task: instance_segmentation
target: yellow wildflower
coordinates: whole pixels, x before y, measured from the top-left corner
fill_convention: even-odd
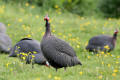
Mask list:
[[[82,71],[78,73],[81,75],[84,73]]]
[[[116,60],[116,64],[119,64],[118,60],[117,62]]]
[[[49,73],[48,78],[51,78],[53,76],[50,74]]]
[[[34,51],[32,52],[35,54],[38,52]]]
[[[102,79],[104,77],[101,75],[97,78]]]
[[[8,28],[10,25],[12,24],[8,24]]]
[[[52,30],[52,32],[55,32],[55,30]]]
[[[90,59],[90,56],[88,56],[88,59]]]
[[[35,80],[40,80],[40,78],[36,78]]]
[[[20,19],[18,19],[18,22],[22,22],[23,21],[20,17]]]
[[[27,58],[23,57],[21,58],[24,60]]]
[[[32,35],[28,34],[27,37],[30,38],[31,36]]]
[[[109,67],[112,65],[110,64],[106,65]]]
[[[56,76],[55,75],[54,80],[61,80],[61,78]]]
[[[77,48],[80,48],[79,44],[78,46],[77,44]]]
[[[100,63],[103,64],[104,64],[104,62]]]
[[[64,22],[65,21],[61,20],[60,23],[63,24]]]
[[[108,45],[107,45],[103,47],[106,49],[110,49]]]
[[[112,73],[112,76],[115,77],[116,75],[116,73]]]
[[[36,7],[35,6],[31,6],[32,9]]]
[[[57,5],[55,5],[56,10],[58,8],[60,7]]]
[[[102,54],[104,54],[103,50],[101,53]]]
[[[38,19],[39,17],[39,15],[34,16]]]
[[[26,3],[25,6],[29,6],[29,3]]]
[[[119,71],[116,69],[113,70],[114,74],[115,73]]]

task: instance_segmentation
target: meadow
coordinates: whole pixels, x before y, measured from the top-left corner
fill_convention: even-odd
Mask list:
[[[0,2],[0,22],[6,24],[7,29],[7,33],[10,37],[12,39],[12,43],[13,45],[18,42],[21,38],[28,37],[41,41],[42,37],[43,36],[45,31],[45,26],[44,17],[47,13],[48,14],[50,18],[51,28],[52,33],[61,39],[62,39],[69,43],[75,50],[78,57],[82,63],[84,65],[80,66],[68,67],[66,71],[63,70],[65,69],[59,69],[56,73],[56,71],[53,67],[49,68],[44,66],[41,66],[36,64],[32,70],[32,65],[27,65],[23,62],[22,62],[17,58],[10,58],[9,59],[8,54],[0,54],[0,63],[1,61],[0,68],[0,80],[119,80],[120,78],[120,52],[119,54],[120,49],[119,44],[120,46],[120,39],[119,34],[118,32],[118,37],[116,45],[116,47],[113,52],[107,53],[103,53],[95,54],[88,52],[84,49],[87,44],[89,39],[94,36],[102,34],[113,35],[114,30],[120,26],[120,19],[109,18],[107,19],[92,17],[84,17],[73,14],[66,12],[63,13],[58,7],[56,7],[56,11],[51,10],[43,12],[40,8],[34,5],[29,5],[28,3],[22,4],[24,5],[18,4],[6,4],[2,2]]]

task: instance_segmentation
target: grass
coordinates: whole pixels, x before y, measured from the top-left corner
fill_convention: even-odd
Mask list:
[[[119,55],[120,47],[119,48],[120,42],[119,35],[118,33],[118,38],[115,50],[110,53],[102,54],[93,54],[88,52],[84,49],[87,43],[90,38],[96,35],[104,34],[108,34],[112,36],[115,29],[115,28],[119,28],[120,24],[120,19],[110,19],[112,18],[106,19],[96,18],[90,17],[88,18],[82,17],[68,13],[63,13],[57,10],[58,11],[48,11],[50,17],[52,33],[54,34],[61,39],[62,39],[70,43],[70,44],[75,50],[78,57],[82,63],[84,65],[80,66],[76,66],[68,68],[65,72],[64,69],[59,69],[57,73],[52,67],[48,68],[44,66],[35,65],[34,69],[32,69],[31,65],[27,65],[19,60],[18,58],[10,58],[9,59],[8,54],[0,54],[0,62],[1,60],[0,69],[0,80],[119,80],[120,76],[119,77],[120,71],[120,53]],[[46,13],[40,11],[40,10],[37,6],[33,5],[24,6],[27,4],[22,5],[10,4],[6,4],[2,2],[0,2],[0,22],[2,22],[6,25],[7,29],[7,33],[10,37],[12,39],[13,45],[22,38],[25,37],[30,37],[32,38],[40,41],[44,33],[45,27],[44,28],[45,23],[43,19]]]

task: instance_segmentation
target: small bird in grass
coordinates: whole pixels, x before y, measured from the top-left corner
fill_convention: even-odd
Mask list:
[[[46,26],[45,24],[46,29],[45,33],[41,42],[41,49],[43,53],[44,56],[50,64],[52,66],[56,69],[57,72],[57,69],[65,67],[63,68],[66,69],[66,67],[69,67],[77,65],[82,65],[78,58],[77,57],[75,52],[73,48],[66,42],[58,38],[51,34],[49,19],[49,18],[47,15],[44,19],[46,22]]]
[[[86,50],[89,50],[87,51],[98,53],[98,51],[110,52],[111,51],[115,48],[117,38],[118,30],[119,29],[116,29],[113,35],[114,36],[102,35],[96,36],[91,38],[89,41],[88,45],[86,46]]]

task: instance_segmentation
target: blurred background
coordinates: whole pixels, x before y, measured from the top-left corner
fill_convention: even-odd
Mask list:
[[[56,0],[0,0],[3,1],[6,3],[14,3],[12,4],[17,3],[19,5],[24,5],[25,2],[27,7],[30,4],[37,6],[39,6],[39,7],[42,13],[43,12],[47,11],[56,10],[60,15],[60,11],[64,12],[67,11],[71,13],[77,14],[81,16],[94,16],[109,17],[113,17],[117,18],[120,17],[120,0],[58,0],[60,1]]]

